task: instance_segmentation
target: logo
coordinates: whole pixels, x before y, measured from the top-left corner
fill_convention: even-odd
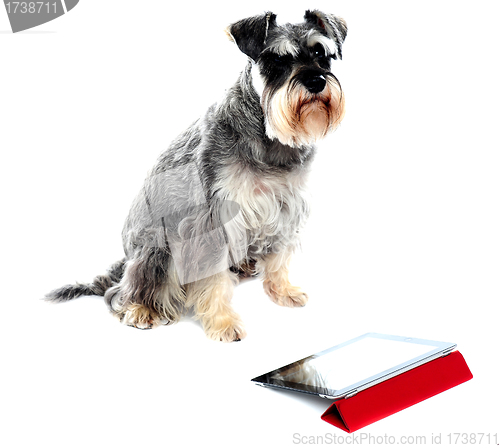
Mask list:
[[[8,15],[12,30],[14,33],[35,27],[53,20],[63,15],[72,9],[78,4],[79,0],[56,0],[34,1],[18,1],[4,0],[5,7]]]
[[[140,247],[168,249],[173,259],[179,280],[182,285],[206,278],[224,271],[237,264],[246,257],[247,237],[243,212],[236,202],[222,199],[209,204],[196,165],[190,162],[155,173],[148,180],[133,206],[137,217],[126,231],[131,241]]]

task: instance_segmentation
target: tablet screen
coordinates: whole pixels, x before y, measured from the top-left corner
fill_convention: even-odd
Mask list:
[[[295,389],[305,392],[315,393],[331,396],[340,396],[351,389],[370,383],[410,366],[421,363],[427,359],[433,359],[444,350],[454,347],[454,344],[410,338],[384,335],[369,333],[271,372],[253,380],[261,383]]]

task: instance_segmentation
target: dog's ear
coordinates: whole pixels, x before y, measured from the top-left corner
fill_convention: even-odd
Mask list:
[[[276,26],[276,15],[271,12],[264,13],[266,14],[241,20],[229,26],[226,31],[230,39],[234,41],[240,50],[255,61],[263,50],[264,49],[268,33],[270,29]]]
[[[338,17],[330,14],[326,14],[320,11],[316,10],[311,11],[307,10],[304,17],[307,23],[317,27],[325,35],[337,43],[339,59],[342,58],[341,48],[347,34],[347,25],[344,19]]]

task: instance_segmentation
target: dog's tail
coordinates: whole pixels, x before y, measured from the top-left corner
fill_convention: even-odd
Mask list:
[[[123,275],[125,260],[125,258],[111,265],[106,274],[96,276],[91,283],[84,284],[80,283],[77,283],[73,285],[66,285],[60,288],[54,290],[47,294],[44,299],[49,301],[58,302],[65,302],[84,295],[93,295],[104,296],[105,291],[118,283],[119,283]]]

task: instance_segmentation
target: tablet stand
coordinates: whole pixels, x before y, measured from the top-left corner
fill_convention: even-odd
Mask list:
[[[472,375],[463,357],[459,351],[454,352],[405,372],[362,391],[355,395],[334,402],[321,417],[325,421],[349,433],[353,432],[451,388],[471,379]]]

